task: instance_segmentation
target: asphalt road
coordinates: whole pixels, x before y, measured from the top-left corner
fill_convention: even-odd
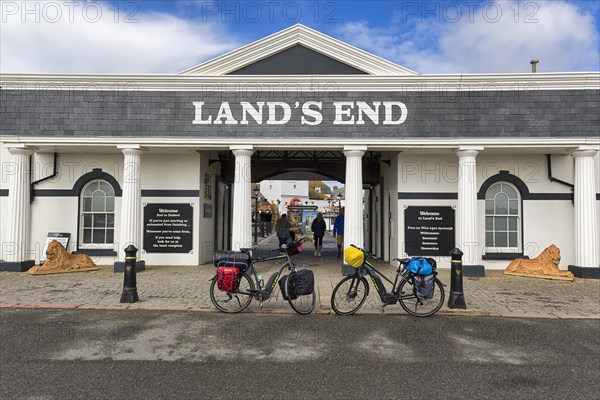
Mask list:
[[[600,391],[600,320],[583,320],[438,317],[416,320],[408,316],[396,315],[339,317],[328,315],[307,316],[255,314],[228,315],[207,313],[133,311],[33,310],[2,309],[0,313],[0,399],[115,399],[374,399],[598,399]]]

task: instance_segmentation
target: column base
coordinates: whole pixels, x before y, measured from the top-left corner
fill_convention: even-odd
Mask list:
[[[28,261],[4,262],[0,262],[0,271],[19,272],[24,272],[28,270],[35,265],[35,260],[26,260]]]
[[[121,273],[125,272],[125,262],[115,262],[113,272],[117,273]],[[143,260],[139,260],[141,261],[136,261],[136,272],[140,272],[145,270],[145,261]]]
[[[485,277],[485,269],[483,265],[462,265],[462,272],[463,276],[470,277]]]
[[[579,278],[596,279],[600,279],[600,267],[582,267],[573,265],[569,265],[568,270],[573,273],[574,276]]]

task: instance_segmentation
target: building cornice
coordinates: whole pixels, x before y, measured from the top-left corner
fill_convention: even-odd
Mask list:
[[[567,73],[507,74],[440,74],[405,76],[331,75],[302,75],[244,76],[193,76],[171,75],[84,75],[62,74],[0,74],[0,84],[3,90],[80,90],[123,91],[127,92],[144,91],[155,91],[246,92],[284,91],[319,92],[333,93],[337,91],[376,92],[409,92],[504,91],[571,90],[600,89],[600,72],[571,72]]]
[[[423,139],[403,138],[372,138],[368,139],[346,138],[312,138],[308,147],[305,139],[296,137],[264,138],[173,137],[55,137],[34,137],[0,136],[0,142],[5,146],[12,146],[16,144],[43,149],[45,147],[111,147],[118,148],[129,145],[143,146],[144,149],[161,148],[220,149],[229,151],[232,147],[239,148],[251,148],[255,150],[272,149],[342,149],[346,146],[364,146],[371,150],[438,149],[445,149],[476,148],[484,150],[495,149],[543,149],[554,148],[572,151],[581,148],[600,150],[600,139],[591,137],[547,138],[432,138]]]

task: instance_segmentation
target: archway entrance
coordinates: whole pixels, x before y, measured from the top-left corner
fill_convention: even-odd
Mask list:
[[[221,176],[223,180],[231,183],[232,220],[230,227],[232,234],[231,248],[247,247],[253,243],[252,221],[253,215],[252,185],[265,180],[304,181],[336,181],[344,184],[343,200],[346,210],[345,239],[354,243],[359,243],[371,251],[379,254],[383,253],[382,200],[380,193],[382,187],[380,174],[381,152],[367,151],[366,147],[346,146],[341,150],[305,150],[253,149],[251,145],[238,149],[232,145],[231,150],[219,153],[218,160],[221,165]],[[334,240],[330,235],[322,253],[335,256],[338,250]],[[217,227],[218,231],[224,232],[227,227]],[[274,246],[269,241],[265,246]]]

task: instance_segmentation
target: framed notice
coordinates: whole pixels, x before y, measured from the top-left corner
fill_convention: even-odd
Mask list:
[[[144,206],[144,244],[143,248],[146,253],[190,253],[193,248],[193,208],[191,204],[185,203],[172,204],[160,203],[151,203]]]
[[[451,207],[434,207],[410,206],[405,208],[404,222],[405,224],[405,251],[408,256],[448,256],[450,252],[455,246],[455,210]]]

